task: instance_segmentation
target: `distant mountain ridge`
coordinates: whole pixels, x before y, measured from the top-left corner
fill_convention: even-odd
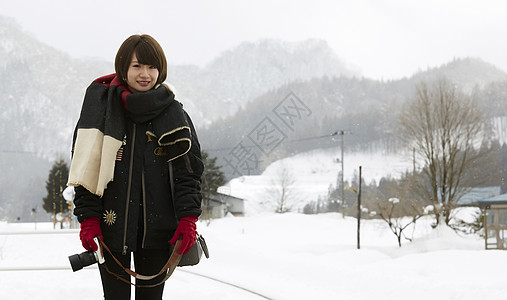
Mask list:
[[[459,84],[462,90],[469,92],[477,86],[482,87],[492,82],[507,81],[507,74],[492,64],[485,62],[479,58],[472,58],[455,58],[451,61],[438,67],[429,68],[425,71],[420,71],[410,78],[414,81],[422,81],[442,77],[450,78],[451,79]]]
[[[2,116],[1,137],[12,141],[22,137],[21,145],[8,144],[18,150],[34,152],[42,156],[53,158],[60,153],[70,153],[70,137],[79,113],[84,91],[96,73],[104,73],[110,67],[107,62],[73,59],[68,55],[42,43],[30,35],[24,32],[12,21],[6,18],[0,18],[0,55],[2,59],[0,63],[0,99],[3,109]]]
[[[200,117],[206,124],[234,113],[248,102],[261,95],[280,86],[293,82],[302,82],[314,78],[343,76],[348,77],[356,76],[360,74],[349,69],[338,57],[324,40],[311,39],[299,42],[291,42],[269,39],[265,39],[254,42],[244,42],[230,50],[224,52],[204,67],[200,68],[193,66],[169,66],[168,81],[174,84],[179,93],[180,98],[191,103],[191,112],[197,112],[196,116]]]

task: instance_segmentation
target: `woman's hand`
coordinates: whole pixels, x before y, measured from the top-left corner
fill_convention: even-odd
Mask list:
[[[170,242],[173,246],[179,238],[182,237],[182,243],[179,249],[178,254],[186,254],[195,243],[196,241],[196,237],[197,233],[196,228],[196,223],[199,217],[193,216],[188,216],[180,219],[178,226],[174,235]]]
[[[94,237],[98,237],[102,240],[102,236],[100,226],[100,219],[97,217],[91,217],[84,219],[81,223],[80,237],[83,247],[87,250],[97,251],[99,246],[93,241]]]

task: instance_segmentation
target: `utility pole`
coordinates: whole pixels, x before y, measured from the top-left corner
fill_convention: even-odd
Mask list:
[[[338,132],[341,136],[341,191],[342,207],[345,203],[344,192],[344,131],[342,130]]]
[[[415,149],[416,148],[413,148],[413,175],[415,175],[416,169],[415,154],[416,156]]]
[[[360,230],[361,210],[361,192],[362,172],[362,166],[359,166],[359,187],[358,191],[357,208],[357,249],[360,249]]]
[[[34,216],[34,230],[37,230],[37,214],[36,216],[37,212],[36,207],[35,207],[31,209],[31,215]]]
[[[347,131],[343,130],[339,130],[330,135],[333,136],[340,135],[341,137],[341,157],[340,161],[341,165],[341,179],[340,177],[341,183],[341,193],[342,209],[342,211],[345,205],[344,188],[345,190],[344,183],[344,136]]]

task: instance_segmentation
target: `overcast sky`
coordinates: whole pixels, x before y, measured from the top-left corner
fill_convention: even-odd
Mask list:
[[[288,41],[299,41],[311,38],[325,39],[343,61],[358,68],[364,76],[372,78],[394,79],[412,75],[416,71],[441,65],[455,58],[478,57],[507,72],[507,1],[497,0],[294,0],[194,0],[180,1],[158,0],[94,0],[90,1],[48,0],[0,0],[0,15],[8,16],[16,20],[22,28],[44,42],[75,57],[99,57],[112,62],[118,48],[125,38],[135,33],[147,33],[153,36],[162,44],[169,62],[173,64],[194,64],[202,66],[224,51],[244,41],[253,41],[263,38],[276,38]]]

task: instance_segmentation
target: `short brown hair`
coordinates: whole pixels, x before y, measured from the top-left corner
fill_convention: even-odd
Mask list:
[[[163,50],[158,42],[154,38],[146,34],[141,35],[132,35],[123,42],[116,55],[115,62],[115,71],[118,78],[123,84],[127,84],[126,80],[128,69],[130,65],[133,53],[135,53],[140,64],[155,66],[159,71],[159,75],[156,84],[159,84],[165,81],[167,76],[167,61]]]

